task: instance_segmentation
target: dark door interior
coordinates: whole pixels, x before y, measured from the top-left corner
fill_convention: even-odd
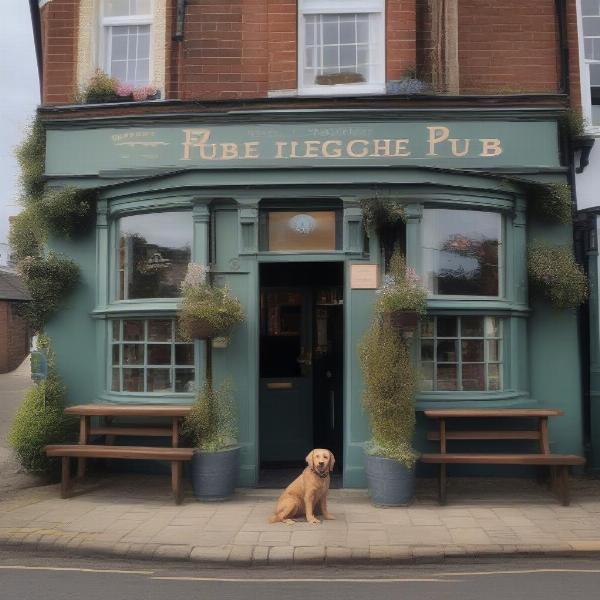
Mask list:
[[[343,399],[343,265],[339,263],[288,263],[284,264],[262,264],[260,274],[260,390],[259,405],[261,466],[266,467],[292,467],[301,466],[307,453],[314,447],[328,448],[335,454],[339,466],[342,458]]]

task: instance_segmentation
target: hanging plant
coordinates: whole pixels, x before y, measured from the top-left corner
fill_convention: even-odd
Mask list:
[[[45,224],[49,232],[60,237],[67,238],[87,231],[93,222],[93,210],[95,206],[96,194],[95,190],[81,189],[71,186],[58,190],[47,190],[42,197],[36,207],[41,219]]]
[[[187,339],[199,338],[204,339],[227,336],[235,325],[243,321],[244,317],[242,306],[238,299],[231,295],[228,288],[212,285],[208,276],[208,268],[195,263],[189,263],[186,276],[181,286],[182,302],[178,314],[179,328],[183,337]]]
[[[528,205],[530,214],[539,220],[551,223],[564,224],[570,224],[572,220],[572,209],[571,186],[565,183],[555,183],[551,184],[541,184],[535,185],[530,188]]]
[[[70,259],[51,251],[47,256],[27,256],[18,263],[18,270],[24,281],[32,299],[23,305],[21,309],[23,315],[31,325],[35,332],[39,332],[51,317],[64,305],[66,297],[73,291],[80,279],[80,271],[78,265]]]
[[[392,197],[376,197],[365,198],[360,201],[363,217],[363,224],[368,234],[372,231],[380,232],[384,228],[394,227],[399,225],[405,223],[406,219],[404,205],[401,199]]]
[[[359,345],[359,357],[364,379],[363,404],[369,421],[372,437],[365,447],[367,454],[397,460],[410,469],[414,467],[418,454],[412,446],[415,428],[415,398],[418,381],[417,373],[411,363],[409,348],[402,339],[376,317]]]
[[[572,140],[576,138],[585,136],[586,120],[580,111],[572,109],[569,109],[561,116],[560,123],[564,131],[568,136]]]
[[[575,262],[571,248],[567,246],[552,246],[542,242],[533,242],[528,249],[528,267],[529,279],[532,292],[545,299],[558,309],[574,309],[584,303],[588,295],[588,287],[586,275],[580,265]]]
[[[42,244],[45,239],[45,229],[37,211],[30,207],[25,209],[14,217],[11,222],[9,233],[9,243],[13,257],[18,263],[26,257],[39,256],[42,254]]]

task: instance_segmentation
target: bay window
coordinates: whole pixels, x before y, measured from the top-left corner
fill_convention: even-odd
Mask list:
[[[584,114],[590,125],[600,129],[600,0],[581,0],[581,39],[582,47],[581,51],[583,98]]]
[[[363,2],[356,0],[299,0],[298,67],[299,93],[312,94],[365,93],[382,93],[385,88],[384,66],[385,62],[384,49],[385,31],[384,16],[385,0],[367,0]]]

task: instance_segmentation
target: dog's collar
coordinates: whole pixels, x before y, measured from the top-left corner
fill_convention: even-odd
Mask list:
[[[329,475],[329,471],[325,471],[325,473],[324,474],[320,474],[317,470],[311,467],[311,471],[321,478],[327,478]]]

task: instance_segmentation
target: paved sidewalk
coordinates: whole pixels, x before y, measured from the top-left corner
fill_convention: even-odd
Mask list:
[[[136,558],[182,559],[224,565],[270,565],[284,563],[383,563],[438,562],[448,557],[520,554],[547,554],[600,553],[600,480],[582,479],[573,480],[573,501],[571,507],[563,507],[545,490],[532,481],[510,479],[454,479],[449,482],[449,506],[439,507],[435,500],[435,481],[419,480],[416,502],[409,508],[374,508],[363,490],[331,490],[329,506],[336,519],[314,526],[301,521],[291,525],[266,523],[280,490],[241,489],[231,501],[220,503],[198,503],[188,491],[184,505],[174,506],[171,501],[167,477],[115,475],[86,482],[83,494],[61,501],[57,485],[15,491],[0,498],[0,544],[88,555],[100,554]]]

